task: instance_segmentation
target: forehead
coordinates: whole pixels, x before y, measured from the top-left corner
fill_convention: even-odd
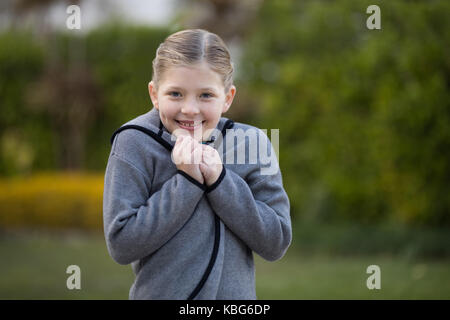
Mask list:
[[[173,87],[182,88],[186,90],[194,90],[202,88],[210,88],[223,91],[224,87],[221,77],[216,71],[212,70],[206,62],[193,65],[171,66],[165,71],[161,80],[160,81],[160,88],[164,88]]]

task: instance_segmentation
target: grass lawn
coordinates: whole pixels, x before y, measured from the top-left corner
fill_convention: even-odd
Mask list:
[[[450,299],[450,260],[410,259],[403,257],[377,255],[367,256],[333,256],[325,254],[301,254],[293,246],[282,260],[275,262],[267,262],[256,256],[257,295],[259,299]],[[49,232],[8,232],[0,234],[0,299],[127,299],[129,289],[134,277],[130,266],[122,266],[115,263],[108,255],[102,235],[70,232],[61,233]],[[381,290],[367,290],[366,280],[370,275],[366,273],[366,267],[375,264],[381,268]],[[65,272],[68,265],[78,265],[81,269],[81,290],[67,290],[66,281],[70,275]]]

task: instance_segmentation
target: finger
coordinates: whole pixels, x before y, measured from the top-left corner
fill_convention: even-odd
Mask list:
[[[203,156],[202,159],[202,163],[208,166],[211,164],[211,161],[209,157],[205,156]]]
[[[178,148],[184,143],[186,143],[186,139],[187,140],[185,136],[179,136],[176,141],[175,144],[174,148]]]
[[[218,163],[218,160],[214,157],[213,157],[210,155],[205,155],[203,159],[203,162],[209,166],[211,166]]]
[[[174,147],[174,152],[178,155],[182,152],[184,148],[188,141],[185,139],[180,137],[178,141],[178,138],[177,141]]]
[[[209,153],[214,151],[216,150],[212,147],[207,145],[202,144],[202,146],[204,150],[204,151]]]
[[[195,149],[199,149],[201,153],[204,153],[205,151],[204,147],[203,149],[203,144],[202,144],[195,140],[194,147]]]
[[[178,136],[175,143],[176,144],[182,143],[181,142],[184,138],[184,136],[182,135],[180,136]]]
[[[179,154],[180,152],[180,147],[182,143],[182,137],[180,136],[181,137],[177,137],[175,144],[172,151],[172,160],[176,165],[180,164]]]
[[[213,157],[215,152],[217,151],[215,149],[208,146],[201,148],[203,149],[203,153],[206,157],[207,156]]]
[[[189,162],[189,164],[194,164],[199,162],[200,161],[195,159],[198,157],[198,153],[197,148],[195,144],[195,140],[189,138],[185,146],[184,153]],[[201,159],[201,154],[200,157]]]
[[[205,178],[208,178],[210,173],[210,170],[208,166],[203,163],[200,163],[199,166],[199,168],[202,174]]]
[[[209,151],[205,148],[202,146],[202,159],[208,157],[209,155]]]
[[[181,163],[190,163],[190,160],[189,160],[191,152],[189,148],[189,140],[187,139],[183,139],[175,152],[175,156],[179,159]]]
[[[217,150],[213,148],[209,148],[207,152],[211,157],[216,157],[220,158],[219,154]]]
[[[222,164],[222,160],[216,150],[213,151],[215,152],[207,153],[205,155],[205,159],[207,159],[209,164]]]
[[[179,139],[179,145],[181,145],[183,143],[187,143],[189,141],[189,137],[184,135],[182,135],[177,139],[177,143]]]
[[[203,150],[202,148],[197,146],[192,153],[193,157],[193,162],[194,164],[198,164],[201,163],[203,155]]]
[[[187,136],[188,143],[190,152],[192,152],[197,148],[198,144],[198,142],[196,140],[189,136]]]

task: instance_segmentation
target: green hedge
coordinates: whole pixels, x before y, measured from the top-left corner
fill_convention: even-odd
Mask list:
[[[317,221],[343,221],[376,222],[385,221],[416,225],[450,225],[450,93],[449,89],[450,69],[450,21],[446,15],[450,10],[450,1],[376,1],[345,0],[341,1],[264,1],[246,44],[244,60],[241,64],[246,82],[264,111],[259,123],[263,128],[280,128],[280,162],[295,216]],[[371,4],[379,4],[381,11],[381,30],[367,30],[366,25],[366,8]]]

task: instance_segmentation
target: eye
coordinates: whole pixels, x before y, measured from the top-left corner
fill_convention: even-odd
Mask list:
[[[201,98],[206,99],[212,98],[214,96],[210,93],[202,93],[201,96]]]
[[[168,92],[168,94],[170,97],[177,98],[181,97],[181,93],[176,91],[170,91],[172,92]]]

